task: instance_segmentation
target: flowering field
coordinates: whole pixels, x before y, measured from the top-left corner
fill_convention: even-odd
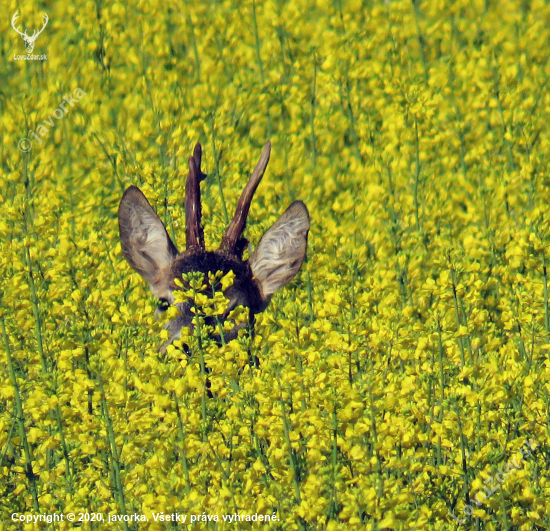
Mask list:
[[[82,529],[124,529],[425,530],[550,530],[550,361],[549,265],[550,261],[550,66],[550,6],[544,1],[421,0],[405,1],[339,0],[87,2],[3,2],[0,72],[0,529],[72,529],[73,523],[22,523],[20,515],[100,513],[104,520],[85,522]],[[158,352],[165,335],[154,315],[158,302],[122,257],[116,212],[124,190],[133,183],[144,192],[180,248],[185,244],[184,182],[194,143],[203,144],[203,221],[207,248],[216,249],[243,187],[267,139],[272,141],[271,163],[253,202],[246,233],[253,246],[294,198],[306,202],[311,216],[308,255],[299,274],[256,319],[256,337],[193,349],[189,358],[176,349]],[[26,47],[8,20],[18,9],[21,28],[41,28],[45,11],[50,21],[36,41],[33,54],[47,54],[47,60],[14,60]],[[186,515],[185,524],[168,521],[171,514]],[[210,368],[208,391],[200,359]],[[249,351],[259,359],[259,367],[248,364]]]

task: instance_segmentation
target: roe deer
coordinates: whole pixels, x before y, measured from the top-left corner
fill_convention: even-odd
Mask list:
[[[220,320],[223,324],[232,309],[239,305],[248,307],[251,318],[265,309],[274,293],[294,278],[300,268],[305,256],[310,225],[308,210],[302,201],[294,201],[280,217],[264,234],[248,260],[243,261],[242,256],[248,241],[243,234],[252,199],[268,164],[271,146],[269,141],[264,148],[258,163],[241,195],[234,215],[223,237],[219,250],[208,252],[205,248],[201,216],[200,181],[207,177],[201,170],[201,145],[197,143],[192,157],[188,160],[189,171],[185,187],[186,250],[180,253],[169,236],[164,225],[142,192],[135,186],[130,186],[123,195],[118,212],[120,237],[123,253],[130,266],[148,282],[153,294],[163,302],[164,309],[174,303],[174,291],[180,289],[174,280],[189,272],[203,272],[207,282],[209,273],[234,271],[234,284],[225,290],[224,295],[229,301],[228,308]],[[176,318],[166,324],[170,337],[161,350],[180,337],[181,327],[192,327],[193,314],[189,303],[176,303],[178,314]],[[224,340],[229,341],[237,337],[239,330],[247,326],[246,323],[234,327],[232,331],[224,334]]]

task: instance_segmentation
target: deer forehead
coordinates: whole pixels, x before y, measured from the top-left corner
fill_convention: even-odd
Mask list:
[[[177,255],[170,267],[165,270],[159,283],[164,285],[171,291],[182,289],[175,284],[174,279],[181,279],[182,275],[193,272],[200,272],[204,274],[204,282],[210,287],[208,274],[220,271],[225,275],[231,271],[235,274],[233,285],[225,291],[225,296],[236,304],[249,306],[254,310],[261,306],[261,295],[259,287],[253,277],[248,261],[243,261],[218,252],[205,251],[191,253],[185,252]]]
[[[213,251],[200,251],[188,253],[190,252],[179,253],[174,260],[171,267],[171,271],[179,275],[195,271],[198,271],[206,274],[210,272],[214,273],[221,270],[225,275],[230,271],[234,272],[236,277],[241,277],[251,275],[250,269],[247,263],[235,258]]]

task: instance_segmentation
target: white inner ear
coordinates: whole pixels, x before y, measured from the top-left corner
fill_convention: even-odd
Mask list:
[[[161,220],[153,210],[144,196],[137,187],[132,187],[125,193],[119,208],[119,225],[122,248],[125,256],[132,268],[142,275],[145,280],[149,282],[154,293],[158,296],[155,292],[162,272],[168,269],[177,254],[177,250],[169,237]]]
[[[263,297],[267,299],[279,289],[292,280],[299,270],[304,259],[307,247],[307,236],[310,226],[309,215],[304,203],[300,201],[294,201],[289,207],[266,233],[262,237],[257,247],[250,257],[249,262],[255,279],[260,283]]]
[[[163,269],[167,267],[171,264],[173,257],[169,249],[166,232],[165,228],[157,216],[153,217],[146,211],[139,206],[136,206],[130,212],[130,217],[131,229],[129,241],[132,251],[138,260],[141,258],[149,262],[153,262],[157,269]],[[144,267],[148,265],[144,261]]]

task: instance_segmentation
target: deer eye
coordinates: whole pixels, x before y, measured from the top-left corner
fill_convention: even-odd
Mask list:
[[[159,304],[158,309],[160,312],[164,312],[165,311],[169,308],[170,304],[168,300],[161,298],[163,299],[159,299]]]

